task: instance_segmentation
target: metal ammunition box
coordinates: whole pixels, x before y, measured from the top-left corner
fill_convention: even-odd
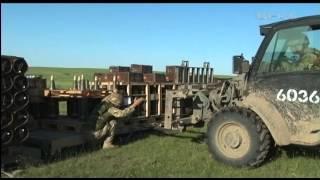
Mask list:
[[[157,73],[145,73],[143,79],[144,77],[144,82],[150,82],[148,83],[159,82],[166,82],[166,78],[165,74]]]
[[[121,72],[117,73],[117,81],[124,82],[143,82],[143,75],[142,73],[128,72]]]
[[[113,77],[118,75],[115,74],[117,73],[113,73],[109,72],[110,73],[105,73],[102,77],[101,75],[100,81],[103,82],[113,82]]]
[[[124,66],[110,66],[109,68],[109,72],[113,73],[120,72],[129,72],[130,71],[130,67]]]
[[[115,76],[116,79],[115,80],[119,82],[123,82],[127,83],[132,82],[143,82],[143,75],[142,73],[126,72],[118,72],[114,73],[106,73],[101,79],[102,82],[113,82]]]
[[[131,64],[131,68],[130,70],[131,72],[140,73],[152,73],[153,69],[152,71],[152,66],[150,65],[143,65],[135,64]]]
[[[180,66],[166,66],[166,81],[168,81],[176,83],[180,83],[182,80],[183,71],[184,67]]]

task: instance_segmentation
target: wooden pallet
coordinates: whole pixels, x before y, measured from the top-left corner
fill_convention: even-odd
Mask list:
[[[69,147],[73,147],[86,144],[87,143],[87,139],[84,135],[84,134],[72,132],[61,132],[44,129],[39,129],[32,132],[31,132],[29,137],[25,143],[25,145],[39,148],[43,151],[42,152],[46,154],[46,156],[51,156],[57,153],[59,153],[65,148]]]
[[[61,116],[56,119],[41,119],[39,120],[41,128],[55,131],[74,132],[80,133],[83,130],[85,123],[78,120],[79,119],[74,119],[66,117]]]
[[[44,92],[44,96],[47,97],[103,97],[108,93],[104,90],[72,90],[54,89],[56,90],[45,89]]]
[[[85,127],[87,123],[78,119],[75,119],[69,118],[65,116],[59,116],[58,118],[54,119],[40,119],[40,128],[46,130],[58,132],[65,132],[84,133],[88,131],[88,127]],[[157,119],[162,118],[160,117],[162,116],[154,115],[147,118],[143,116],[135,117],[130,117],[126,119],[122,119],[118,120],[117,128],[116,133],[118,135],[125,134],[137,131],[144,130],[147,128],[151,128],[155,126],[156,120]]]

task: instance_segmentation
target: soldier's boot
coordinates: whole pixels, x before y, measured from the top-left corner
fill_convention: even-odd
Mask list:
[[[118,147],[119,146],[115,145],[112,143],[115,135],[115,130],[116,120],[115,122],[114,120],[110,122],[110,127],[109,132],[110,130],[110,136],[106,138],[106,139],[103,144],[103,149],[106,149]]]
[[[102,136],[100,134],[102,133],[99,131],[95,131],[93,132],[92,133],[92,134],[94,138],[94,139],[98,139]]]
[[[104,141],[103,146],[102,148],[105,149],[109,149],[118,147],[118,146],[113,144],[112,141],[113,138],[109,137]]]
[[[93,132],[93,135],[95,139],[99,139],[106,135],[108,131],[109,127],[109,126],[107,123],[103,128],[103,129]]]

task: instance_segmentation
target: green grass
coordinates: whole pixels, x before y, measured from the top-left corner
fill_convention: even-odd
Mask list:
[[[263,166],[253,169],[248,169],[244,168],[240,169],[231,167],[220,163],[212,159],[205,143],[201,143],[205,129],[202,129],[191,129],[186,132],[172,135],[163,135],[155,133],[140,135],[138,134],[130,143],[122,143],[126,140],[117,139],[123,145],[120,148],[108,150],[100,150],[79,154],[66,159],[37,167],[29,166],[21,174],[20,172],[19,177],[320,177],[320,161],[319,154],[301,154],[293,155],[287,151],[282,150],[275,156],[273,160],[269,160]],[[41,68],[31,67],[27,74],[40,74],[49,79],[51,74],[55,75],[57,85],[65,88],[71,87],[73,74],[80,75],[81,72],[87,77],[91,77],[93,72],[105,72],[107,69],[82,69],[74,68],[70,69],[52,68]]]
[[[204,129],[190,129],[189,131],[182,133],[166,135],[155,133],[148,133],[138,136],[128,143],[124,143],[120,148],[105,150],[99,150],[92,152],[79,154],[68,159],[39,167],[30,167],[21,173],[19,177],[320,177],[320,160],[319,156],[305,155],[297,155],[293,157],[284,151],[276,156],[273,161],[269,161],[259,168],[252,169],[244,168],[240,169],[231,167],[220,163],[212,159],[208,151],[207,145],[202,142]]]
[[[51,86],[50,85],[50,76],[53,75],[54,77],[56,88],[72,88],[73,80],[73,75],[80,76],[83,74],[85,79],[89,79],[90,81],[94,81],[93,73],[97,72],[98,73],[104,73],[108,71],[108,69],[80,68],[65,68],[45,67],[29,67],[29,68],[26,74],[29,75],[29,74],[36,75],[41,75],[45,78],[47,79],[47,87]]]

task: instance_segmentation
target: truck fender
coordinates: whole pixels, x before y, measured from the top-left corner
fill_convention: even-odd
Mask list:
[[[272,136],[274,140],[277,145],[286,145],[290,144],[290,133],[291,135],[289,128],[284,119],[274,105],[269,102],[264,98],[253,93],[253,94],[248,95],[244,100],[240,102],[239,106],[243,106],[248,108],[255,112],[262,120],[265,125],[266,125]]]

